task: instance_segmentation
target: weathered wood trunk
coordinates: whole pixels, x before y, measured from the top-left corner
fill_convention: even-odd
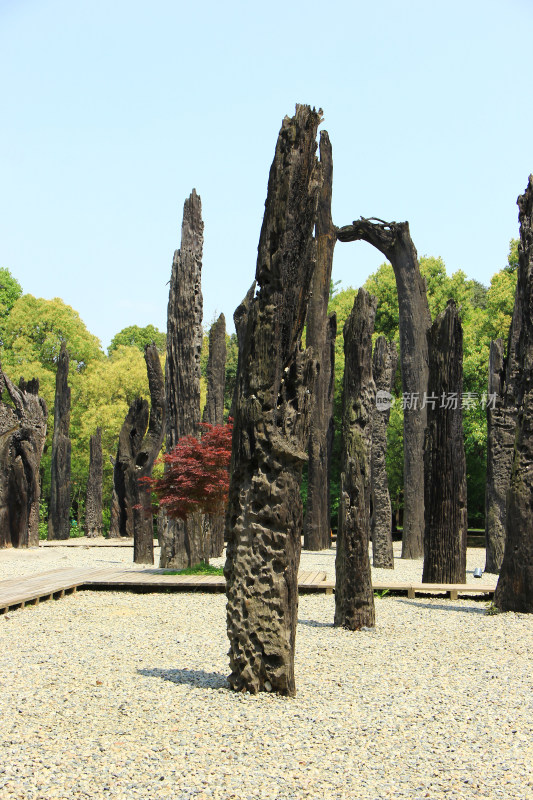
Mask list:
[[[189,435],[197,436],[200,419],[200,359],[203,335],[202,326],[203,302],[201,288],[201,278],[204,225],[202,219],[200,197],[194,189],[184,204],[180,249],[175,252],[172,267],[167,316],[167,355],[165,371],[165,379],[167,410],[166,435],[166,452],[173,450],[180,438]],[[158,521],[159,540],[161,545],[160,566],[180,569],[209,559],[209,543],[205,541],[203,518],[202,514],[194,514],[185,521],[173,521],[161,512]]]
[[[396,372],[398,356],[395,342],[386,343],[385,337],[381,336],[376,341],[373,357],[373,374],[376,390],[376,403],[373,408],[372,423],[371,486],[372,507],[371,530],[373,557],[373,567],[394,569],[394,560],[392,538],[392,515],[386,467],[387,441],[387,430],[390,414],[390,400]]]
[[[413,400],[412,405],[408,402],[404,411],[404,519],[402,549],[402,558],[421,558],[424,551],[424,475],[423,460],[424,434],[427,420],[426,407],[422,408],[424,394],[428,387],[427,333],[431,324],[425,281],[420,273],[416,249],[411,239],[408,223],[386,223],[380,220],[362,219],[337,230],[337,236],[340,241],[364,240],[373,245],[383,253],[393,266],[398,293],[399,309],[400,353],[403,393]]]
[[[90,458],[89,471],[86,494],[85,515],[85,521],[84,528],[85,534],[88,538],[102,536],[103,532],[102,503],[103,461],[101,435],[101,428],[98,427],[95,434],[90,437]]]
[[[504,555],[493,604],[504,611],[533,613],[533,530],[532,519],[533,497],[533,176],[530,175],[525,193],[518,198],[520,229],[518,279],[511,337],[514,329],[519,331],[515,362],[508,365],[510,375],[516,371],[516,399],[518,411],[516,435],[509,491],[507,497],[506,534]]]
[[[446,309],[435,320],[428,335],[430,399],[428,394],[426,442],[425,440],[425,492],[426,522],[424,548],[423,582],[434,583],[464,583],[466,578],[467,516],[466,471],[461,403],[462,389],[462,329],[455,302],[449,301]]]
[[[331,205],[333,170],[332,149],[327,131],[322,131],[320,137],[320,160],[323,178],[319,199],[316,225],[317,263],[313,276],[306,323],[306,345],[313,349],[319,368],[315,392],[315,400],[312,412],[309,446],[307,507],[304,524],[304,548],[315,551],[330,547],[330,525],[328,435],[332,412],[334,384],[331,380],[331,343],[328,337],[330,330],[327,315],[336,232],[331,215]]]
[[[215,425],[222,425],[224,421],[224,401],[226,350],[226,331],[225,318],[222,313],[216,322],[211,326],[209,334],[209,354],[207,368],[207,397],[202,418],[203,422]],[[224,542],[224,514],[207,514],[204,520],[205,534],[209,542],[209,553],[211,557],[219,557],[223,554]]]
[[[370,530],[370,490],[372,419],[375,400],[375,386],[372,375],[372,339],[377,301],[363,289],[359,289],[352,311],[344,327],[344,341],[345,363],[343,395],[342,436],[342,465],[336,561],[335,615],[334,624],[352,630],[375,626],[375,614],[369,554]]]
[[[153,564],[153,520],[151,512],[150,495],[146,488],[139,483],[140,478],[150,477],[156,457],[160,451],[164,437],[166,401],[163,374],[156,346],[152,344],[145,347],[145,353],[151,401],[150,413],[147,401],[139,397],[133,401],[121,430],[114,470],[114,488],[111,515],[111,526],[114,535],[134,537],[134,562],[139,563]]]
[[[502,339],[498,339],[490,343],[488,389],[489,401],[487,405],[487,459],[485,536],[486,540],[486,557],[485,572],[499,573],[503,557],[505,538],[506,508],[506,498],[509,487],[514,448],[516,420],[516,410],[513,397],[511,408],[506,408],[504,395],[505,389],[505,364]]]
[[[52,442],[50,499],[48,526],[48,539],[57,540],[68,539],[70,535],[70,511],[71,489],[70,477],[71,469],[71,442],[69,437],[71,392],[68,385],[69,357],[64,340],[61,345],[57,364],[54,415],[54,430]]]
[[[267,197],[258,250],[256,278],[259,289],[240,319],[239,356],[228,511],[226,516],[227,556],[225,571],[227,590],[227,627],[230,644],[230,684],[235,690],[272,691],[285,695],[295,695],[294,656],[298,600],[297,578],[302,534],[301,474],[308,440],[310,407],[317,367],[309,351],[301,353],[300,346],[316,252],[313,234],[321,173],[316,157],[316,135],[321,116],[307,106],[297,105],[295,117],[283,120],[269,177]]]
[[[39,470],[46,434],[48,412],[45,401],[38,396],[39,382],[35,379],[27,383],[21,378],[18,389],[0,369],[0,398],[5,388],[13,404],[13,408],[0,400],[0,547],[33,547],[39,545],[39,516],[40,482]]]

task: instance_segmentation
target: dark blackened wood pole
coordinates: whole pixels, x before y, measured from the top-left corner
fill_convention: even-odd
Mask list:
[[[48,410],[45,401],[38,395],[39,383],[35,378],[27,383],[21,378],[18,389],[0,368],[0,398],[5,387],[14,407],[0,402],[0,547],[36,547],[39,543],[39,516],[40,482],[39,469],[46,436]]]
[[[165,370],[165,380],[167,407],[166,436],[166,452],[172,451],[182,436],[198,436],[200,417],[200,382],[201,376],[200,359],[203,335],[202,325],[203,303],[201,288],[201,279],[203,244],[203,223],[200,197],[194,189],[184,204],[180,250],[175,251],[171,273],[167,318],[167,356]],[[160,567],[181,568],[194,565],[209,558],[209,549],[206,545],[204,534],[203,515],[194,513],[185,521],[172,521],[161,512],[158,523],[161,548]]]
[[[151,477],[154,463],[160,452],[165,434],[166,406],[165,383],[157,347],[153,344],[145,346],[145,359],[147,370],[151,404],[148,426],[139,450],[131,467],[131,478],[138,500],[134,504],[134,563],[154,564],[153,540],[154,534],[150,492],[139,483],[140,479]]]
[[[487,469],[485,502],[486,506],[485,534],[486,538],[486,557],[485,572],[499,573],[503,558],[505,539],[506,509],[506,498],[509,487],[514,448],[514,443],[516,424],[516,410],[513,397],[511,409],[505,405],[505,364],[502,338],[490,343],[488,387],[489,401],[487,405]]]
[[[377,301],[363,289],[359,289],[352,311],[344,327],[344,341],[345,363],[343,395],[342,436],[342,465],[336,561],[335,617],[334,624],[352,630],[375,626],[375,614],[369,554],[370,530],[370,485],[372,418],[375,399],[375,386],[372,375],[372,339]]]
[[[95,434],[90,437],[90,458],[89,471],[86,494],[85,515],[85,522],[84,526],[85,534],[88,538],[102,536],[103,532],[102,501],[103,461],[101,435],[101,428],[98,427]]]
[[[207,368],[207,397],[203,412],[202,421],[213,425],[222,425],[224,421],[224,397],[226,353],[226,333],[225,318],[222,313],[218,319],[211,327],[209,333],[209,352]],[[204,530],[209,546],[209,557],[219,557],[223,554],[224,542],[224,514],[207,514],[204,519]]]
[[[518,278],[512,330],[517,316],[519,334],[516,352],[516,364],[518,368],[516,401],[518,410],[516,435],[509,491],[507,497],[506,535],[504,555],[493,604],[504,611],[533,613],[533,527],[532,520],[533,494],[533,176],[530,175],[525,193],[518,198],[520,229]],[[514,365],[509,365],[511,372]]]
[[[309,352],[303,353],[299,349],[317,251],[313,236],[321,172],[316,156],[316,135],[321,115],[307,106],[297,105],[295,116],[283,120],[270,173],[264,217],[259,241],[256,277],[259,290],[242,311],[238,328],[239,362],[235,399],[231,478],[226,526],[228,543],[225,570],[227,589],[227,627],[230,644],[230,684],[235,690],[272,691],[284,695],[295,695],[294,656],[298,600],[297,577],[301,545],[302,513],[300,482],[308,442],[310,409],[317,367]]]
[[[432,392],[427,408],[427,426],[425,446],[425,497],[426,515],[424,549],[423,582],[434,583],[465,583],[466,577],[467,518],[466,469],[461,405],[463,340],[462,329],[455,303],[450,300],[445,310],[435,320],[428,335],[429,367],[429,382]]]
[[[385,337],[381,336],[376,341],[373,357],[373,374],[376,390],[376,402],[373,409],[372,420],[371,485],[372,509],[371,530],[374,567],[394,569],[394,562],[392,539],[392,515],[386,467],[387,441],[387,427],[390,415],[391,393],[395,378],[398,356],[395,342],[386,343]]]
[[[70,535],[70,511],[71,489],[70,481],[71,465],[71,442],[69,437],[71,392],[68,385],[69,357],[64,340],[61,345],[57,364],[54,415],[54,430],[52,444],[50,500],[48,526],[48,539],[68,539]]]
[[[399,306],[400,351],[403,393],[416,399],[416,407],[406,407],[404,413],[404,523],[402,549],[402,558],[422,558],[424,547],[424,478],[423,459],[424,433],[426,425],[426,408],[422,408],[424,392],[428,389],[427,333],[431,324],[425,282],[420,272],[416,250],[410,235],[408,223],[384,222],[380,220],[363,218],[337,230],[337,238],[344,242],[363,240],[375,246],[392,263],[397,286]]]
[[[111,530],[113,536],[128,536],[134,538],[134,562],[153,564],[153,521],[150,504],[150,496],[145,487],[141,486],[139,479],[150,476],[164,437],[166,404],[163,374],[156,346],[152,344],[144,347],[151,401],[150,413],[147,400],[137,397],[131,405],[120,433],[117,455],[114,468],[114,489],[112,507]]]
[[[329,298],[334,249],[336,242],[336,230],[332,220],[331,209],[333,166],[331,143],[327,132],[323,130],[320,135],[320,160],[323,178],[319,199],[316,224],[317,262],[313,276],[306,323],[306,346],[312,348],[319,367],[316,385],[314,406],[312,412],[309,446],[307,508],[304,524],[304,548],[315,551],[330,547],[329,458],[328,437],[332,415],[334,383],[332,379],[332,349],[329,337],[330,327],[327,313]]]

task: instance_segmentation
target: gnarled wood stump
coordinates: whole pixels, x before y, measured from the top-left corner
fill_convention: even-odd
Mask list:
[[[0,367],[0,396],[6,388],[14,407],[0,402],[0,547],[28,547],[39,546],[39,537],[40,463],[45,442],[48,412],[45,401],[38,395],[39,383],[35,378],[27,383],[21,378],[18,389]]]
[[[316,157],[316,136],[320,115],[306,106],[297,105],[295,117],[283,120],[269,177],[268,190],[258,250],[256,277],[259,290],[242,314],[238,328],[239,362],[235,400],[231,479],[226,520],[227,552],[225,571],[227,586],[227,626],[230,643],[230,684],[235,690],[272,691],[285,695],[295,695],[294,656],[298,600],[297,578],[302,534],[301,474],[309,433],[309,414],[317,367],[310,354],[299,351],[316,253],[313,235],[321,173]]]
[[[203,335],[202,324],[203,302],[201,288],[201,278],[203,243],[203,223],[200,197],[194,189],[184,204],[180,249],[174,252],[167,315],[167,356],[165,370],[165,379],[167,410],[166,435],[166,453],[172,451],[181,437],[191,435],[197,436],[200,419],[200,380],[201,376],[200,359]],[[173,521],[161,511],[158,521],[159,538],[161,546],[160,566],[180,569],[209,559],[210,547],[204,534],[203,514],[194,514],[185,521]]]

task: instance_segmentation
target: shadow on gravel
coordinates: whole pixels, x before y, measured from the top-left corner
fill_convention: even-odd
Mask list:
[[[155,668],[151,669],[137,669],[138,674],[148,677],[156,677],[180,685],[187,684],[198,687],[216,689],[225,688],[229,689],[229,685],[226,676],[219,673],[209,672],[202,670],[176,669],[167,670]]]
[[[329,627],[334,627],[333,622],[329,623],[320,622],[315,620],[302,619],[298,619],[298,624],[307,625],[307,626],[319,628],[324,627],[331,628]]]
[[[419,600],[412,600],[405,598],[401,598],[401,603],[409,604],[419,608],[424,608],[448,611],[453,611],[468,614],[486,615],[486,605],[487,601],[485,597],[483,606],[474,608],[470,607],[465,608],[465,607],[454,605],[450,602],[441,604],[422,602]],[[475,598],[467,598],[471,600]]]

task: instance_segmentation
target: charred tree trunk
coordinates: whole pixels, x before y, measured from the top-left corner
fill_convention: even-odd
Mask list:
[[[241,319],[239,357],[234,422],[231,478],[226,526],[228,543],[225,570],[227,589],[227,626],[230,643],[230,684],[235,690],[273,691],[283,695],[295,695],[294,656],[298,600],[297,578],[302,534],[301,474],[309,435],[309,414],[317,367],[310,353],[299,350],[316,254],[313,235],[321,173],[316,157],[316,135],[321,116],[307,106],[297,105],[295,117],[283,120],[269,177],[267,197],[258,250],[256,277],[259,290]]]
[[[505,380],[504,376],[505,368],[502,339],[497,339],[490,344],[488,390],[489,398],[493,397],[495,401],[487,403],[487,460],[485,537],[486,535],[486,558],[485,571],[498,574],[502,564],[505,541],[506,507],[506,498],[509,487],[513,456],[516,421],[516,411],[513,398],[512,407],[506,407],[504,394]]]
[[[331,209],[333,166],[331,145],[327,132],[323,131],[320,136],[320,161],[323,179],[319,199],[316,225],[317,263],[313,276],[306,323],[306,345],[313,349],[319,368],[315,392],[315,400],[311,417],[311,430],[309,442],[308,482],[307,506],[304,527],[304,548],[315,551],[330,547],[330,527],[328,435],[332,411],[334,385],[331,379],[331,343],[328,337],[331,331],[327,317],[334,249],[336,242],[336,230],[332,222]]]
[[[173,450],[180,438],[189,435],[197,436],[200,419],[200,359],[203,335],[202,326],[203,302],[201,288],[201,278],[204,226],[201,214],[201,199],[194,189],[189,198],[185,201],[181,234],[181,248],[175,252],[172,266],[167,317],[167,356],[165,372],[167,411],[166,434],[166,452]],[[160,566],[180,569],[209,559],[209,547],[205,540],[202,514],[193,514],[185,521],[173,521],[162,512],[158,519],[159,538],[161,546]]]
[[[149,414],[147,401],[138,396],[131,405],[119,436],[119,443],[114,469],[114,485],[111,528],[121,536],[134,537],[134,563],[153,564],[153,520],[151,512],[150,493],[139,482],[140,478],[150,477],[156,457],[160,451],[164,435],[166,402],[165,398],[164,379],[156,346],[152,344],[145,347],[145,356],[151,400],[151,409]]]
[[[222,425],[224,421],[224,401],[226,350],[226,333],[225,318],[222,313],[218,319],[211,327],[209,334],[209,354],[207,368],[207,397],[202,418],[204,422],[214,425]],[[224,542],[224,514],[207,514],[204,520],[205,532],[210,548],[209,553],[210,557],[219,557],[223,554]]]
[[[373,558],[373,567],[394,569],[394,560],[392,540],[392,515],[386,467],[387,439],[387,430],[390,414],[390,399],[395,377],[398,357],[395,342],[387,343],[384,337],[380,336],[376,341],[373,357],[373,374],[376,390],[376,403],[373,410],[372,429],[371,482],[372,512],[371,527]]]
[[[27,383],[21,378],[18,389],[0,369],[0,399],[5,387],[14,407],[0,402],[0,547],[33,547],[39,545],[39,534],[40,464],[46,436],[47,418],[47,408],[44,400],[38,396],[39,382],[35,379]]]
[[[70,535],[70,502],[71,487],[70,483],[71,461],[71,442],[69,437],[70,419],[70,407],[71,393],[68,385],[69,357],[64,340],[61,347],[57,365],[54,416],[54,430],[52,443],[50,500],[48,526],[48,539],[55,540],[69,539]]]
[[[98,427],[95,434],[90,437],[90,461],[86,495],[85,520],[85,534],[88,538],[103,536],[102,501],[103,463],[101,435],[101,429]]]
[[[402,553],[402,558],[421,558],[424,551],[424,472],[423,463],[424,433],[427,419],[426,408],[422,408],[423,395],[428,387],[427,333],[431,324],[425,282],[420,272],[416,249],[411,239],[408,223],[386,223],[380,220],[362,219],[337,230],[337,238],[341,241],[364,240],[373,245],[383,253],[393,266],[397,286],[399,307],[400,351],[403,393],[413,398],[412,408],[407,404],[404,413],[404,519]]]
[[[466,578],[467,519],[466,470],[461,404],[462,386],[462,330],[455,303],[450,300],[445,311],[437,317],[428,334],[429,368],[429,385],[433,393],[428,400],[426,441],[425,446],[425,490],[426,522],[424,548],[423,583],[464,583]]]
[[[515,362],[508,364],[509,375],[516,374],[516,402],[518,410],[516,435],[509,491],[507,497],[506,535],[504,555],[494,599],[495,605],[503,611],[533,612],[533,527],[531,517],[533,502],[533,176],[530,175],[525,193],[518,198],[520,229],[518,278],[512,330],[519,331]]]
[[[342,436],[342,465],[336,561],[335,615],[334,624],[352,630],[375,626],[375,614],[369,554],[370,530],[370,484],[372,421],[373,408],[375,400],[375,386],[372,375],[372,339],[377,301],[363,289],[359,289],[352,311],[344,327],[344,341],[345,363],[343,395]]]
[[[151,406],[148,427],[132,467],[138,500],[134,505],[134,562],[142,564],[154,564],[153,540],[154,536],[154,525],[152,512],[150,491],[138,482],[142,479],[151,477],[154,463],[161,449],[165,433],[166,405],[165,384],[157,347],[153,344],[145,346],[145,358],[147,369]]]

